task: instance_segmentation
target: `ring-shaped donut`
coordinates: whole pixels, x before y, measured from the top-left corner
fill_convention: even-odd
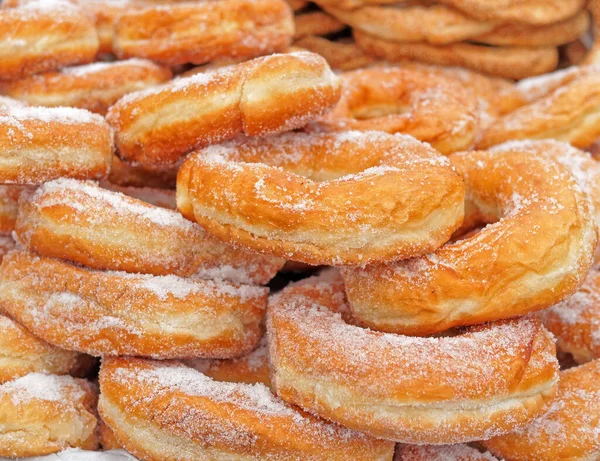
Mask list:
[[[391,460],[394,448],[393,443],[375,439],[305,414],[279,400],[265,385],[217,382],[191,368],[178,364],[131,358],[107,358],[103,361],[100,373],[101,394],[99,408],[102,418],[114,433],[118,441],[131,453],[144,459],[176,459],[182,461],[196,461],[200,459],[259,459],[263,460],[308,459],[315,461]]]
[[[29,253],[16,251],[4,256],[0,278],[0,306],[6,312],[43,340],[67,350],[74,350],[96,356],[117,355],[145,356],[162,359],[185,358],[233,358],[249,353],[257,346],[262,335],[261,324],[266,309],[268,289],[262,287],[232,284],[221,281],[192,280],[171,276],[157,276],[88,270],[55,259],[39,257]]]
[[[358,130],[365,131],[370,130],[409,134],[422,141],[427,142],[445,155],[470,148],[474,145],[479,128],[477,101],[470,92],[457,82],[443,74],[417,68],[389,67],[376,67],[356,70],[342,75],[342,95],[339,102],[331,112],[309,126],[315,130],[336,131]]]
[[[93,22],[83,11],[66,2],[46,2],[39,0],[18,8],[0,9],[0,80],[20,78],[37,73],[54,70],[64,66],[92,62],[98,50],[99,42]]]
[[[217,278],[252,284],[266,284],[283,264],[282,260],[232,248],[208,236],[201,227],[187,220],[177,212],[152,205],[117,192],[106,190],[91,182],[61,179],[46,183],[21,201],[14,234],[23,247],[45,256],[68,260],[96,269],[103,269],[158,275],[174,275],[185,277]]]
[[[314,53],[300,52],[268,56],[211,72],[176,80],[160,89],[151,89],[126,95],[108,111],[107,119],[116,131],[116,142],[120,157],[126,160],[144,165],[175,163],[186,154],[197,148],[231,139],[240,134],[259,136],[286,131],[304,126],[308,121],[330,109],[339,100],[339,80],[331,71],[325,60]]]
[[[347,132],[328,134],[297,133],[208,147],[193,154],[185,160],[178,175],[177,202],[179,210],[189,219],[197,221],[205,230],[223,241],[242,245],[257,251],[311,264],[342,265],[394,260],[431,252],[445,242],[462,221],[464,190],[462,180],[443,156],[433,149],[409,136],[370,132]]]
[[[163,83],[171,79],[172,73],[168,68],[159,66],[150,61],[139,59],[132,59],[124,61],[97,63],[81,66],[65,68],[58,71],[40,74],[19,80],[0,82],[0,93],[25,102],[31,105],[52,107],[63,106],[82,108],[104,115],[110,106],[126,94]]]
[[[588,364],[566,370],[561,372],[556,399],[547,413],[527,427],[518,430],[511,434],[493,438],[483,443],[490,451],[505,460],[534,461],[577,460],[594,460],[600,457],[600,395],[600,360],[596,360]]]
[[[484,439],[520,428],[546,412],[555,393],[558,369],[553,338],[535,318],[522,318],[472,327],[449,337],[415,338],[377,332],[347,323],[350,318],[341,278],[336,273],[325,273],[286,288],[270,299],[267,320],[273,388],[282,399],[321,417],[373,436],[405,443],[428,444],[452,444]]]
[[[12,319],[0,313],[0,384],[19,378],[33,372],[62,375],[69,374],[73,376],[84,377],[93,365],[95,361],[90,357],[75,352],[63,350],[49,344],[40,339]]]
[[[390,62],[416,61],[445,66],[456,66],[469,68],[490,75],[512,79],[520,79],[549,72],[555,70],[558,64],[558,53],[556,47],[549,46],[543,47],[493,47],[466,42],[462,42],[445,45],[433,45],[426,43],[402,43],[386,40],[370,35],[358,30],[354,30],[353,35],[357,45],[367,53],[379,59]]]
[[[98,449],[96,408],[97,392],[89,382],[66,376],[60,376],[35,373],[30,374],[0,385],[0,456],[16,458],[45,455],[62,451],[71,448],[93,450]]]
[[[62,107],[58,108],[26,107],[0,110],[0,149],[3,153],[0,157],[0,184],[36,184],[62,177],[69,177],[79,179],[103,179],[108,175],[114,150],[112,133],[111,129],[103,118],[86,110]]]
[[[424,335],[443,331],[455,326],[469,325],[521,315],[552,306],[577,290],[592,264],[598,236],[598,232],[588,195],[583,192],[568,169],[553,161],[524,152],[479,152],[456,153],[450,159],[466,182],[467,197],[465,222],[472,225],[491,223],[474,236],[446,245],[426,256],[386,265],[342,269],[353,316],[362,323],[376,329],[413,335]]]

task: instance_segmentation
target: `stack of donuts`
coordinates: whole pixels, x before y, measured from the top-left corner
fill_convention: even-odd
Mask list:
[[[595,1],[317,2],[318,6],[283,0],[3,0],[0,15],[0,459],[47,456],[47,460],[149,461],[246,460],[398,460],[478,460],[535,461],[600,459],[600,165],[596,159],[600,137],[600,67],[594,63],[595,47],[575,65],[557,70],[556,47],[579,39],[599,10]],[[356,44],[342,34],[350,24]]]

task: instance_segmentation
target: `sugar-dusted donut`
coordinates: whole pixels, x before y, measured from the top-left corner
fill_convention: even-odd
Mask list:
[[[98,441],[96,432],[97,420],[95,414],[97,392],[89,382],[66,376],[49,375],[37,373],[32,373],[1,385],[0,386],[0,455],[12,458],[17,457],[39,456],[58,452],[71,448],[79,448],[93,450],[98,448]]]
[[[600,359],[583,365],[560,372],[557,396],[548,413],[528,426],[507,435],[493,438],[482,443],[493,453],[507,461],[595,460],[600,456]]]
[[[176,209],[176,195],[175,190],[146,187],[123,186],[119,186],[103,180],[99,185],[104,189],[106,189],[123,194],[162,208],[172,209]]]
[[[101,114],[105,114],[109,107],[124,95],[136,91],[168,81],[172,75],[168,68],[156,65],[150,61],[139,59],[129,59],[131,60],[90,64],[82,66],[64,68],[58,71],[40,74],[19,80],[0,82],[0,93],[26,102],[31,105],[52,107],[65,106],[82,108]]]
[[[123,159],[146,165],[175,163],[193,149],[231,139],[240,134],[257,136],[286,131],[304,126],[308,121],[330,109],[339,100],[339,81],[331,71],[324,59],[314,53],[299,52],[273,55],[211,72],[177,80],[159,90],[150,90],[133,93],[121,99],[108,112],[107,119],[116,131],[116,141],[119,154]]]
[[[598,233],[591,204],[568,169],[549,159],[517,151],[481,151],[455,154],[450,159],[466,182],[467,196],[465,223],[472,225],[492,223],[470,238],[447,244],[429,255],[393,264],[343,269],[347,292],[354,316],[364,324],[377,329],[413,335],[421,335],[444,331],[458,325],[468,325],[520,315],[549,307],[577,291],[592,264]]]
[[[99,44],[94,24],[83,12],[66,1],[55,0],[50,2],[40,0],[12,9],[0,9],[0,80],[19,78],[36,73],[57,69],[64,66],[85,63],[93,61],[98,50]]]
[[[27,106],[27,104],[23,102],[16,99],[5,96],[0,96],[0,111],[5,111],[8,109],[21,108]]]
[[[437,65],[466,67],[490,75],[512,79],[520,79],[549,72],[555,70],[558,64],[558,53],[556,47],[549,46],[541,47],[493,47],[471,43],[463,42],[444,45],[434,45],[422,42],[416,43],[402,43],[385,40],[355,29],[353,34],[358,46],[369,54],[379,59],[391,62],[418,61]]]
[[[179,364],[131,358],[105,358],[100,373],[101,395],[99,409],[102,419],[113,431],[117,439],[129,452],[143,459],[176,459],[182,461],[196,461],[200,459],[241,459],[339,461],[360,460],[387,461],[392,459],[394,447],[392,443],[375,439],[305,414],[279,400],[265,385],[217,382],[193,369]]]
[[[441,73],[437,73],[415,67],[374,67],[367,69],[360,69],[342,75],[342,95],[340,101],[330,113],[318,120],[311,128],[328,131],[369,130],[409,134],[422,141],[430,143],[433,147],[445,154],[467,149],[473,146],[479,127],[478,122],[477,101],[470,92],[459,83]]]
[[[60,349],[49,344],[40,339],[12,319],[0,313],[0,384],[19,378],[33,372],[50,373],[60,375],[69,374],[80,377],[84,377],[94,363],[92,358],[78,353]]]
[[[62,107],[58,108],[26,107],[0,110],[0,149],[3,153],[0,157],[0,184],[36,184],[61,177],[70,177],[80,179],[100,179],[106,177],[109,171],[113,152],[112,131],[103,118],[86,110]]]
[[[498,461],[498,459],[489,453],[480,451],[468,445],[460,444],[443,446],[425,445],[404,445],[398,444],[396,450],[394,461]]]
[[[221,278],[243,283],[266,284],[283,264],[281,260],[232,248],[211,238],[197,225],[188,221],[176,211],[164,209],[116,192],[106,190],[90,182],[61,179],[44,184],[25,200],[21,200],[15,231],[16,238],[24,247],[48,257],[65,259],[97,269],[106,269],[158,275],[197,276],[204,278]]]
[[[400,259],[432,251],[445,242],[463,220],[463,181],[440,153],[409,136],[370,132],[346,132],[327,134],[297,133],[208,147],[193,154],[185,160],[178,175],[177,202],[179,210],[187,217],[196,221],[208,232],[222,240],[289,259],[312,264],[340,265],[359,264]]]
[[[273,388],[282,399],[317,415],[376,437],[407,443],[447,444],[471,441],[511,432],[543,414],[547,410],[555,392],[558,368],[552,336],[534,318],[523,318],[471,327],[448,337],[415,338],[377,332],[352,325],[342,281],[337,273],[326,273],[287,287],[270,299],[267,321]]]
[[[290,45],[294,32],[293,12],[284,0],[209,0],[211,1],[162,4],[124,12],[116,23],[113,41],[113,51],[119,58],[142,57],[170,65],[175,65],[188,63],[201,64],[222,58],[233,57],[251,58],[280,51]]]
[[[6,186],[0,185],[0,235],[10,235],[14,229],[17,216],[19,197],[25,188],[21,186]]]
[[[320,55],[324,57],[333,70],[340,71],[348,71],[370,66],[376,64],[379,60],[370,56],[360,49],[352,39],[344,39],[332,40],[324,37],[314,36],[305,36],[294,41],[295,46]]]

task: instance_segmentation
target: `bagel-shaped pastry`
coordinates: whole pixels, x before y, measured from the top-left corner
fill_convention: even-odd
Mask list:
[[[330,70],[325,60],[316,54],[304,52],[273,55],[211,72],[177,80],[159,90],[152,89],[130,94],[118,101],[108,112],[107,119],[116,131],[116,142],[121,158],[144,165],[176,163],[180,158],[194,149],[231,139],[240,134],[259,136],[287,131],[304,126],[307,122],[331,108],[339,100],[339,80]]]
[[[7,382],[34,372],[50,373],[59,375],[68,374],[75,376],[84,377],[95,362],[92,358],[78,353],[60,349],[51,345],[36,337],[22,326],[10,318],[0,314],[0,384]]]
[[[0,184],[37,184],[61,177],[68,177],[80,179],[100,179],[107,176],[113,154],[112,131],[103,118],[86,110],[62,107],[58,108],[26,107],[4,110],[0,110],[0,149],[3,153],[0,157]]]
[[[293,45],[306,50],[323,56],[333,70],[340,71],[348,71],[370,66],[378,62],[376,59],[368,55],[363,51],[350,39],[331,40],[323,37],[313,36],[305,36],[295,41]]]
[[[124,162],[115,155],[112,160],[110,172],[107,179],[113,184],[121,186],[134,187],[143,187],[163,189],[175,189],[177,172],[180,164],[162,167],[134,165]]]
[[[102,188],[123,194],[162,208],[172,209],[176,209],[176,195],[175,190],[162,189],[145,187],[119,186],[106,181],[99,183]]]
[[[18,8],[0,10],[0,80],[21,78],[35,73],[54,70],[67,65],[81,64],[93,61],[98,50],[99,42],[93,22],[79,9],[67,2],[38,0]]]
[[[442,74],[416,68],[388,67],[376,67],[350,72],[342,75],[342,96],[336,107],[312,126],[317,130],[333,130],[337,131],[358,130],[370,130],[409,134],[422,141],[430,143],[436,149],[445,154],[467,149],[473,146],[478,132],[478,108],[477,101],[470,92],[459,83]]]
[[[59,71],[35,75],[24,79],[12,81],[0,82],[0,93],[26,102],[31,105],[52,107],[61,106],[77,107],[101,114],[105,114],[109,107],[124,95],[136,91],[168,81],[173,76],[168,68],[159,66],[150,61],[139,59],[131,59],[126,61],[122,61],[90,64],[83,66],[65,68]]]
[[[327,134],[296,133],[208,147],[193,154],[185,160],[178,175],[177,204],[180,211],[189,219],[197,221],[205,230],[221,240],[289,259],[316,265],[350,265],[401,259],[433,251],[448,240],[463,218],[464,187],[460,177],[440,153],[409,136],[387,134],[379,132],[346,132]],[[424,187],[427,183],[436,187]]]
[[[123,355],[144,356],[163,359],[204,357],[209,358],[233,358],[249,353],[257,346],[262,334],[260,325],[266,308],[268,289],[261,287],[244,285],[240,286],[221,281],[192,280],[171,276],[158,276],[89,270],[55,259],[39,257],[30,253],[16,251],[4,256],[0,278],[0,305],[2,309],[26,327],[37,336],[58,347],[87,353],[94,356]]]
[[[317,10],[300,14],[295,17],[295,30],[294,39],[297,39],[308,36],[318,36],[334,34],[340,32],[346,28],[347,26],[332,16],[322,11]]]
[[[97,393],[89,382],[66,376],[49,375],[37,373],[31,373],[12,381],[0,385],[0,455],[12,458],[17,457],[39,456],[58,452],[71,448],[94,450],[98,448],[98,443],[96,430],[97,422],[95,411]]]
[[[586,364],[560,372],[557,396],[548,413],[528,426],[507,435],[493,438],[483,443],[492,453],[507,461],[514,461],[597,460],[600,456],[600,359]]]
[[[490,75],[512,79],[520,79],[549,72],[555,70],[558,64],[558,53],[556,48],[551,46],[541,47],[493,47],[464,42],[442,45],[434,45],[426,43],[402,43],[385,40],[355,29],[353,34],[358,46],[367,53],[379,59],[390,62],[416,61],[445,66],[457,66],[469,68]]]
[[[521,315],[549,307],[567,297],[579,288],[592,264],[598,233],[591,204],[568,169],[553,161],[524,152],[480,152],[454,154],[450,159],[465,180],[467,197],[465,222],[473,226],[490,223],[474,236],[448,244],[427,256],[386,265],[342,269],[353,314],[363,324],[376,329],[412,335],[424,335],[444,331],[455,326],[474,324]]]
[[[498,119],[484,131],[478,144],[478,148],[486,148],[506,141],[518,139],[540,139],[549,138],[568,142],[577,147],[583,148],[592,145],[600,136],[600,71],[579,77],[567,84],[555,90],[548,95],[516,110]]]
[[[489,452],[482,452],[470,446],[462,444],[442,446],[424,445],[401,445],[397,445],[394,461],[499,461],[496,457],[492,456]]]
[[[175,65],[188,63],[201,64],[222,58],[233,57],[251,58],[280,51],[290,45],[294,32],[294,22],[291,8],[282,0],[206,0],[208,1],[151,6],[122,13],[116,25],[113,41],[113,51],[119,58],[142,57],[166,64]]]
[[[535,318],[521,318],[471,327],[449,337],[431,338],[415,338],[377,332],[352,325],[341,279],[334,271],[289,286],[271,298],[267,318],[272,386],[282,399],[324,418],[373,436],[405,443],[428,444],[447,444],[468,442],[510,432],[525,425],[546,411],[555,393],[558,367],[553,339]]]
[[[244,283],[266,284],[283,264],[281,260],[232,248],[213,239],[204,232],[201,227],[187,220],[177,212],[152,205],[117,192],[105,190],[91,182],[62,179],[46,183],[21,202],[14,235],[23,246],[44,256],[68,260],[96,269],[104,269],[158,275],[175,275],[183,277],[219,278]]]
[[[20,195],[24,188],[20,186],[6,186],[0,185],[0,235],[10,235],[14,229],[16,221],[18,209],[18,203]]]
[[[143,459],[194,461],[201,459],[287,460],[338,461],[360,460],[387,461],[392,459],[394,447],[392,442],[381,441],[305,414],[282,402],[264,385],[218,382],[191,368],[178,364],[131,358],[107,358],[103,361],[100,373],[101,394],[99,408],[103,420],[111,428],[119,442],[132,454]]]

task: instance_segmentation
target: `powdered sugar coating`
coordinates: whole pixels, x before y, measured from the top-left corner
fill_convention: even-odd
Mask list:
[[[9,395],[14,405],[26,405],[35,400],[42,402],[61,402],[66,396],[65,392],[74,393],[74,398],[78,399],[84,396],[83,390],[74,385],[73,379],[69,377],[43,374],[39,373],[30,373],[30,374],[4,384],[0,386],[0,399],[5,395]]]

